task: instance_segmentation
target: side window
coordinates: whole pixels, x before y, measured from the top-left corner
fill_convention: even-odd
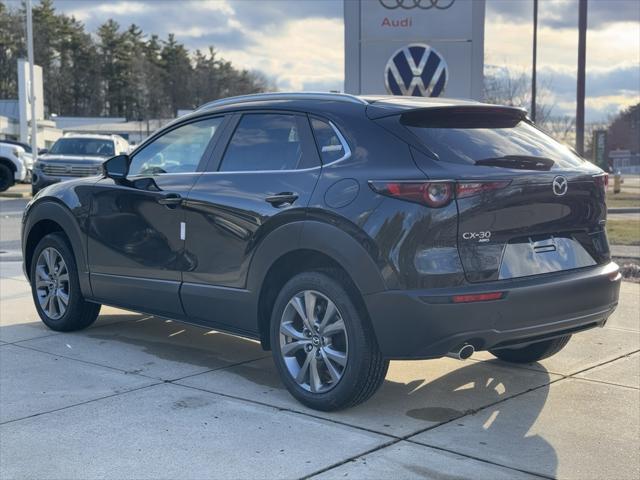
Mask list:
[[[302,157],[302,147],[299,132],[297,116],[288,114],[244,114],[241,119],[228,145],[220,166],[220,171],[243,171],[286,170],[296,169]]]
[[[340,159],[346,156],[349,152],[348,147],[340,138],[337,133],[329,122],[315,118],[311,118],[311,122],[313,130],[323,163],[326,164]]]
[[[187,124],[172,130],[158,138],[146,146],[132,158],[130,169],[130,175],[147,175],[169,173],[186,173],[195,172],[206,149],[211,139],[223,121],[222,117],[215,117]]]

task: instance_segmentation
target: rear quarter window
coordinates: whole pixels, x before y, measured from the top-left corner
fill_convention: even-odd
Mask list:
[[[311,123],[317,146],[320,153],[323,164],[327,164],[344,158],[348,153],[348,147],[339,136],[337,132],[329,122],[316,118],[311,118]]]

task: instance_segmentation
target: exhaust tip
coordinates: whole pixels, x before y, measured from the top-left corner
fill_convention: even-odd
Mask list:
[[[461,360],[465,360],[471,357],[475,351],[475,349],[473,345],[467,344],[462,347],[458,353],[458,355]]]
[[[461,349],[449,352],[446,356],[460,360],[465,360],[471,357],[475,351],[474,346],[470,344],[466,344],[459,348]]]

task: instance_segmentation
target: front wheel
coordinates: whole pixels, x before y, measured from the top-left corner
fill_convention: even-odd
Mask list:
[[[514,363],[530,363],[542,360],[556,354],[566,346],[572,335],[568,335],[557,338],[533,343],[521,348],[505,348],[488,351],[501,360]]]
[[[0,164],[0,192],[5,191],[13,185],[13,180],[14,176],[13,173],[9,167],[3,164]]]
[[[33,299],[40,318],[50,329],[58,331],[73,331],[85,328],[92,324],[96,319],[100,310],[100,305],[95,303],[87,302],[82,295],[80,288],[77,269],[73,253],[64,236],[59,233],[54,233],[45,236],[37,245],[33,254],[30,267],[30,276]]]
[[[282,289],[275,302],[271,320],[271,345],[275,363],[284,384],[291,394],[304,405],[317,410],[328,411],[354,406],[367,400],[380,386],[384,380],[389,362],[383,359],[378,349],[374,334],[368,324],[364,313],[353,300],[354,289],[340,271],[324,272],[306,272],[293,277]]]

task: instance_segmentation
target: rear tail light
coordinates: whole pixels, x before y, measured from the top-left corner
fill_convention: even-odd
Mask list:
[[[436,208],[443,207],[450,203],[453,198],[453,182],[431,182],[391,181],[387,182],[371,181],[369,183],[372,189],[380,194],[425,205]]]
[[[504,292],[492,292],[490,293],[473,294],[463,295],[457,295],[452,297],[453,303],[464,303],[479,302],[497,300],[502,299]]]
[[[464,198],[469,197],[486,192],[501,189],[509,185],[510,181],[496,181],[492,182],[461,182],[456,184],[456,198]]]
[[[372,189],[380,194],[404,200],[422,204],[435,208],[443,207],[447,205],[455,198],[465,198],[506,187],[511,181],[474,182],[431,181],[370,181],[369,183]]]

